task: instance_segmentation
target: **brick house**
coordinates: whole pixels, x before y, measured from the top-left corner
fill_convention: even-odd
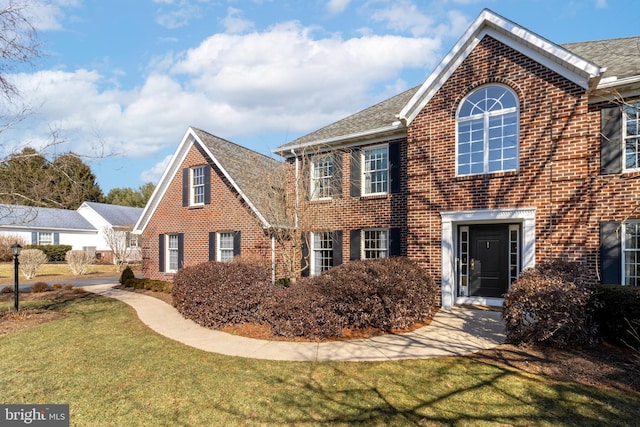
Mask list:
[[[311,275],[349,260],[401,255],[416,261],[441,281],[443,307],[458,303],[501,304],[501,298],[521,270],[544,260],[557,258],[580,262],[600,283],[637,285],[640,277],[640,120],[640,37],[558,45],[488,10],[484,10],[423,84],[284,145],[275,150],[290,165],[285,192],[313,214],[297,218],[304,233],[309,264],[306,269]],[[141,227],[142,235],[156,236],[177,222],[187,226],[187,220],[170,208],[163,227]],[[175,198],[181,197],[178,166],[162,178],[176,180],[171,192]],[[308,184],[301,197],[289,184],[300,179]],[[156,275],[155,266],[152,261],[144,274]],[[158,202],[146,208],[159,212]],[[221,229],[233,229],[227,224],[220,224]],[[160,191],[168,198],[168,187]]]

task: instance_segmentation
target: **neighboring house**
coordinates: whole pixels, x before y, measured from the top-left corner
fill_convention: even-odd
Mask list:
[[[113,262],[112,251],[105,238],[105,233],[110,229],[130,231],[142,212],[142,208],[135,208],[89,202],[84,202],[78,210],[72,210],[9,205],[0,205],[0,234],[15,237],[31,245],[70,245],[73,250],[82,250],[95,252],[99,261],[108,262]],[[135,261],[141,258],[136,236],[131,236],[128,232],[127,239],[129,261]]]
[[[73,250],[81,250],[96,246],[97,229],[76,211],[60,209],[7,205],[1,204],[0,209],[0,234],[15,237],[28,244],[37,245],[71,245]]]
[[[295,201],[314,210],[314,216],[298,218],[307,232],[311,275],[349,260],[401,255],[415,260],[441,282],[443,308],[459,303],[501,304],[503,295],[522,270],[544,260],[561,259],[580,262],[601,283],[638,285],[640,278],[640,41],[640,37],[558,45],[498,15],[485,9],[423,84],[278,148],[276,152],[290,165],[285,194],[291,194],[290,183],[300,179],[308,181],[308,193]],[[187,236],[192,230],[184,217],[192,211],[175,209],[175,202],[165,205],[158,200],[144,211],[156,222]],[[174,181],[171,197],[180,199],[180,168],[199,164],[180,157],[162,179]],[[215,224],[221,229],[233,229],[226,221],[238,219],[245,211],[228,206],[227,216]],[[206,239],[200,238],[189,251],[206,251]],[[228,181],[233,182],[235,174],[229,169]],[[222,164],[224,152],[215,155]],[[156,274],[152,262],[148,274]]]
[[[107,262],[114,262],[113,251],[115,249],[123,255],[126,262],[138,262],[142,260],[138,236],[131,233],[143,210],[142,208],[115,205],[92,202],[84,202],[76,211],[96,228],[98,232],[95,248],[94,248],[98,261]]]
[[[266,199],[262,193],[266,177],[271,171],[278,170],[280,163],[268,157],[195,128],[189,128],[177,149],[135,227],[134,232],[142,235],[143,265],[143,275],[150,278],[168,280],[172,279],[174,273],[180,268],[212,260],[227,261],[237,256],[272,260],[272,241],[269,231],[272,225],[262,213],[272,208],[268,206],[279,201]]]

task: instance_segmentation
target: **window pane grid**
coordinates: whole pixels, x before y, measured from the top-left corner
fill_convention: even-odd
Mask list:
[[[625,168],[630,169],[635,169],[640,168],[640,103],[633,105],[628,105],[624,107],[625,133],[624,141],[625,147]]]
[[[204,204],[204,167],[197,167],[192,169],[192,204]]]
[[[333,175],[334,166],[332,157],[324,157],[326,158],[319,159],[313,162],[312,167],[312,199],[325,198],[331,197],[331,183]]]
[[[178,271],[178,235],[167,235],[167,248],[169,264],[169,271]]]
[[[40,245],[52,245],[53,243],[53,233],[47,232],[40,232],[39,234],[38,232],[37,244]]]
[[[313,275],[318,274],[333,267],[333,242],[332,233],[328,232],[317,232],[313,234]]]
[[[234,234],[231,232],[224,232],[218,234],[219,250],[219,261],[224,262],[230,261],[234,256]]]
[[[369,194],[384,193],[388,192],[388,152],[387,147],[380,147],[382,148],[368,149],[364,151],[364,178],[365,186],[364,193]]]
[[[640,256],[640,223],[625,223],[624,248],[624,272],[625,276],[624,280],[626,285],[638,286],[640,283],[640,268],[639,264]]]
[[[384,258],[387,256],[388,246],[388,239],[387,230],[364,230],[363,234],[364,234],[363,238],[364,254],[363,259],[369,259]]]

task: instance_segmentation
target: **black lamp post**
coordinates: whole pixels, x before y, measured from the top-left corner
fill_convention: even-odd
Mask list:
[[[22,247],[16,241],[11,247],[13,252],[14,258],[14,305],[16,312],[19,310],[19,286],[18,282],[19,274],[18,268],[19,264],[18,260],[20,253]]]

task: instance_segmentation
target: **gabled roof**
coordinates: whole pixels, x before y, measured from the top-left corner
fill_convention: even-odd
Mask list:
[[[138,220],[143,211],[143,208],[132,207],[99,203],[95,202],[84,202],[82,205],[86,206],[92,209],[109,223],[113,226],[133,226]]]
[[[170,183],[178,171],[191,147],[195,145],[200,148],[209,159],[213,163],[260,221],[265,228],[272,227],[265,214],[268,208],[267,203],[274,203],[273,199],[268,198],[265,194],[265,171],[280,172],[282,163],[262,154],[226,140],[194,127],[190,127],[187,131],[170,162],[134,228],[134,233],[142,233],[156,209],[161,202]],[[282,185],[283,178],[275,181]]]
[[[344,142],[348,139],[355,141],[375,135],[393,133],[399,131],[404,133],[404,125],[397,118],[397,114],[418,90],[419,86],[412,88],[361,111],[283,145],[273,151],[284,157],[290,156],[290,149],[303,149],[309,146],[330,145],[337,140]]]
[[[91,224],[75,210],[21,206],[0,204],[0,227],[20,228],[29,229],[64,230],[96,231],[96,228]]]

